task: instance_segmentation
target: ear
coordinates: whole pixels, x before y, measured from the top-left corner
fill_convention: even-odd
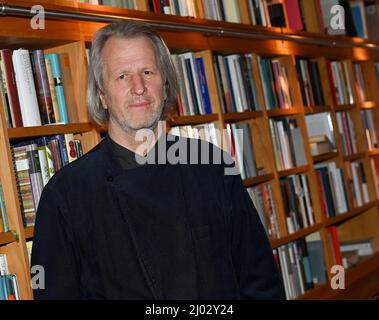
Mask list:
[[[107,105],[105,99],[106,101],[104,93],[100,90],[99,91],[99,98],[101,102],[101,104],[104,109],[108,109]]]

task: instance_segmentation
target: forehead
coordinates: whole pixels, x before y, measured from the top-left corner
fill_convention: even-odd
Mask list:
[[[112,36],[106,42],[101,53],[102,57],[106,63],[120,61],[128,61],[151,60],[156,64],[156,51],[154,46],[152,42],[149,38],[142,36],[137,37],[133,38],[124,38]]]

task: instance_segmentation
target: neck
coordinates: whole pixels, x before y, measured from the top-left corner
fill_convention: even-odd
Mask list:
[[[120,145],[124,147],[141,156],[145,156],[151,149],[164,132],[164,127],[159,128],[160,126],[159,124],[152,129],[147,129],[142,131],[134,130],[125,130],[116,125],[109,123],[108,129],[108,133],[111,139]],[[136,132],[140,132],[138,136]]]

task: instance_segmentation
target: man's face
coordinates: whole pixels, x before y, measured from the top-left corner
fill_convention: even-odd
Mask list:
[[[158,122],[162,113],[164,96],[163,79],[156,58],[154,48],[151,42],[148,38],[142,37],[131,39],[126,39],[115,37],[111,37],[107,41],[102,51],[103,66],[103,83],[104,91],[100,95],[101,101],[108,109],[110,117],[109,126],[115,126],[120,128],[126,132],[135,131],[144,128],[154,128]]]

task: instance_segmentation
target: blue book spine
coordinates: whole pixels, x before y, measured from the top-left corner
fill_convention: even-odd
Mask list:
[[[61,81],[61,72],[59,64],[59,58],[58,54],[54,53],[50,54],[48,54],[44,57],[51,60],[52,72],[54,80],[59,110],[61,123],[62,122],[66,124],[69,122],[66,104],[63,85]]]
[[[196,64],[198,76],[200,81],[200,85],[202,97],[205,108],[205,113],[208,114],[212,114],[212,110],[211,105],[209,94],[206,77],[203,60],[202,56],[198,58],[196,58]]]
[[[64,135],[59,134],[54,137],[59,141],[59,149],[61,154],[63,165],[64,166],[68,164],[69,162],[67,150],[66,146],[65,141]]]

